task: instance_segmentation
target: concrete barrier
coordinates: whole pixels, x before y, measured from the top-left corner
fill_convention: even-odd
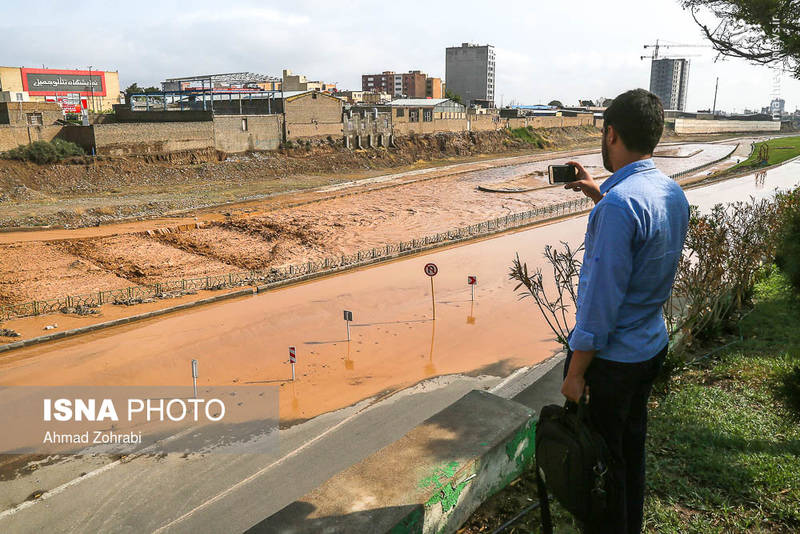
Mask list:
[[[251,295],[255,293],[255,288],[249,287],[248,288],[206,298],[140,314],[59,332],[6,344],[0,346],[0,353],[33,345],[79,335],[111,327],[147,319],[183,310],[232,298]]]
[[[562,352],[523,373],[515,373],[488,392],[474,390],[407,433],[404,437],[334,476],[314,490],[248,529],[248,533],[316,534],[320,532],[351,534],[366,533],[419,534],[455,532],[483,502],[505,487],[532,465],[535,448],[535,415],[544,405],[564,403],[560,392],[565,354]]]
[[[427,533],[454,532],[482,502],[508,484],[530,465],[534,452],[534,429],[533,410],[523,405],[480,390],[474,390],[409,432],[404,437],[338,474],[302,498],[250,528],[248,533],[309,533],[330,532],[353,533]]]

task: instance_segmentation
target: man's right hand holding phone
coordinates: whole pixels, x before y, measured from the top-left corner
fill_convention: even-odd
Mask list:
[[[603,198],[603,194],[601,193],[598,185],[581,164],[575,161],[571,161],[566,164],[576,167],[577,173],[577,180],[565,184],[564,189],[571,189],[574,191],[581,191],[596,204]]]

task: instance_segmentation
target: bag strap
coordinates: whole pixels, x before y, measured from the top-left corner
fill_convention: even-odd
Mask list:
[[[538,462],[535,464],[537,488],[540,505],[542,528],[542,534],[553,534],[552,518],[551,517],[547,489],[541,475],[538,464]]]

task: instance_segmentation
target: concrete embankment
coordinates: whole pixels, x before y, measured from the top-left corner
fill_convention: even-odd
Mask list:
[[[474,390],[407,433],[404,437],[338,474],[300,499],[250,528],[247,533],[310,533],[326,532],[416,534],[455,532],[478,506],[509,483],[531,465],[534,455],[535,421],[537,412],[543,405],[562,402],[559,390],[563,370],[562,357],[557,357],[558,364],[510,400],[485,391]]]

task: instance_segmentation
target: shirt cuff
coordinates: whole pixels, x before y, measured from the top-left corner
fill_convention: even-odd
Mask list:
[[[607,343],[607,336],[598,336],[582,329],[576,324],[569,339],[569,346],[572,351],[580,350],[581,351],[597,351],[603,348]]]

